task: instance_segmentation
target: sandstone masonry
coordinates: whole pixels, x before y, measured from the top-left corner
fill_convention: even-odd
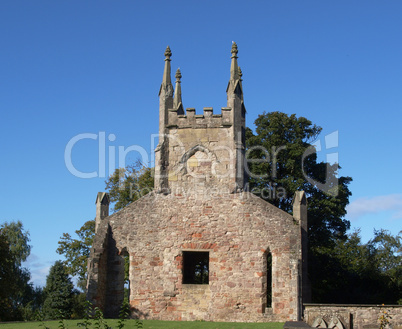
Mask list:
[[[155,190],[115,214],[108,216],[109,199],[107,193],[99,193],[97,199],[96,233],[88,264],[87,298],[103,310],[106,316],[116,317],[124,297],[124,256],[129,255],[130,304],[132,316],[146,319],[229,321],[255,322],[297,320],[301,318],[303,295],[309,296],[308,287],[305,283],[307,262],[306,253],[307,207],[305,194],[299,191],[294,198],[294,217],[244,190],[246,180],[244,160],[245,144],[245,108],[243,99],[242,74],[237,62],[237,47],[235,42],[232,47],[230,78],[227,89],[227,105],[220,114],[214,114],[212,108],[204,108],[204,113],[198,116],[192,107],[184,111],[181,95],[181,72],[177,70],[175,88],[171,84],[170,49],[166,48],[164,74],[159,94],[160,100],[159,144],[155,151]]]
[[[402,329],[402,305],[359,305],[347,304],[343,305],[337,304],[304,304],[304,320],[311,326],[315,328],[326,328],[349,329],[376,329],[380,327],[379,318],[386,313],[390,322],[390,328],[397,329]]]

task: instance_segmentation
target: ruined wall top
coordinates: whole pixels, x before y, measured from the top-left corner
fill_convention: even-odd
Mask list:
[[[186,114],[178,115],[175,110],[170,110],[169,113],[167,128],[176,128],[180,129],[185,128],[191,128],[195,129],[200,128],[217,128],[228,127],[232,126],[233,122],[232,113],[232,108],[223,107],[220,114],[213,114],[213,107],[205,107],[203,110],[203,114],[196,114],[195,108],[186,108]]]

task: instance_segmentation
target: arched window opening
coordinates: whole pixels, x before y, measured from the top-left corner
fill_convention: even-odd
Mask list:
[[[262,313],[271,313],[272,311],[272,271],[272,255],[269,248],[267,248],[262,257],[262,268],[263,273],[262,280],[262,293],[263,297],[262,302]]]
[[[266,306],[267,308],[271,308],[272,306],[272,256],[271,252],[268,251],[266,254]]]
[[[130,303],[130,293],[131,291],[129,275],[130,271],[130,257],[128,252],[126,248],[124,248],[120,254],[121,258],[122,256],[124,260],[124,299],[123,303]]]

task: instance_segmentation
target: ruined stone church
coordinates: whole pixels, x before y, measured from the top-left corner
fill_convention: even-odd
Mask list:
[[[87,298],[96,306],[100,307],[108,317],[117,317],[124,297],[124,256],[129,255],[129,302],[132,316],[147,319],[261,322],[295,320],[301,319],[303,298],[308,294],[306,279],[306,239],[307,221],[306,198],[303,192],[296,193],[293,203],[293,216],[246,191],[245,132],[246,111],[243,99],[242,73],[238,65],[238,46],[233,42],[231,53],[230,77],[227,88],[227,107],[222,108],[220,114],[214,114],[213,108],[204,108],[203,114],[197,114],[194,108],[183,108],[181,93],[181,73],[177,69],[175,87],[171,81],[171,50],[166,48],[163,78],[159,93],[159,143],[155,151],[155,186],[154,191],[109,216],[109,198],[107,193],[97,193],[96,233],[88,262]]]

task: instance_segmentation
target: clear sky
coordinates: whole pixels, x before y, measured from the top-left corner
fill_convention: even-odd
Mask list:
[[[1,202],[0,223],[20,219],[31,237],[32,253],[26,265],[31,270],[34,284],[43,285],[50,266],[62,257],[55,252],[63,232],[73,233],[86,221],[94,218],[96,193],[104,190],[111,152],[115,150],[117,163],[120,147],[136,146],[151,156],[151,135],[158,132],[158,94],[163,72],[165,47],[170,44],[172,52],[172,71],[182,69],[183,107],[195,107],[199,114],[204,107],[213,107],[216,114],[226,105],[226,88],[229,77],[231,44],[234,40],[239,46],[238,60],[243,72],[243,84],[248,126],[252,127],[257,116],[265,111],[280,111],[305,117],[323,128],[320,158],[335,152],[342,168],[340,175],[353,177],[350,187],[353,194],[347,218],[352,222],[353,229],[360,226],[364,242],[373,237],[373,229],[385,228],[396,234],[402,229],[401,153],[402,94],[402,1],[342,0],[224,1],[154,1],[2,0],[0,4],[0,152]],[[64,157],[67,144],[77,136],[86,137],[72,147],[72,165],[82,173],[96,172],[94,178],[78,178],[68,169]],[[105,135],[105,161],[99,161],[99,142]],[[127,155],[127,163],[135,160],[140,153],[132,152]]]

